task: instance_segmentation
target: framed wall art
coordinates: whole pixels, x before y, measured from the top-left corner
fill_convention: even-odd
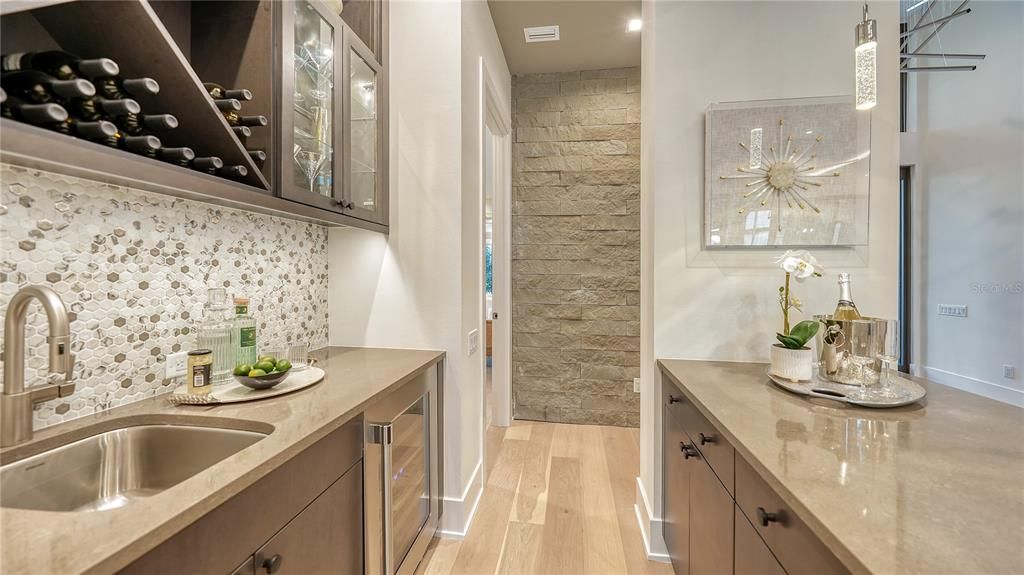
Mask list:
[[[829,97],[712,104],[705,113],[705,138],[704,234],[706,248],[814,246],[850,247],[866,245],[868,238],[870,155],[870,113],[855,110],[852,96]]]

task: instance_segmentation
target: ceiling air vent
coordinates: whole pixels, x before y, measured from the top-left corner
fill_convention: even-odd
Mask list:
[[[525,41],[528,43],[538,42],[559,41],[559,25],[546,26],[530,27],[524,28]]]

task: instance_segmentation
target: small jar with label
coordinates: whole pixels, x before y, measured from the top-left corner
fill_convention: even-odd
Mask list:
[[[212,387],[213,352],[208,349],[198,349],[187,352],[187,379],[188,393],[191,395],[205,395],[209,393]]]

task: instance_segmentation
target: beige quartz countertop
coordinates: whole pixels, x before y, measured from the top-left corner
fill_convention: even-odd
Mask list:
[[[924,404],[892,409],[855,408],[827,400],[810,400],[775,387],[765,375],[765,364],[670,360],[658,361],[664,371],[759,472],[835,554],[855,573],[902,574],[969,574],[1024,573],[1024,410],[917,378],[929,391]]]
[[[145,500],[122,508],[96,512],[46,512],[3,508],[0,512],[0,574],[32,574],[111,573],[127,565],[226,500],[234,496],[306,448],[361,413],[371,403],[445,357],[443,352],[414,350],[332,347],[313,353],[326,373],[325,380],[307,389],[265,400],[217,406],[172,406],[162,396],[39,431],[30,446],[52,442],[55,435],[68,432],[85,434],[87,429],[107,426],[116,419],[133,418],[141,422],[152,420],[224,426],[261,431],[274,430],[262,440],[161,493]],[[11,449],[3,453],[4,462],[11,458]]]

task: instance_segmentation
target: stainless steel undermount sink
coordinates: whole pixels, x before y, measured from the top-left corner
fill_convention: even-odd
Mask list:
[[[0,467],[0,507],[49,511],[99,511],[121,507],[164,491],[266,437],[266,433],[225,428],[178,424],[142,424],[136,423],[105,431],[58,446]]]

